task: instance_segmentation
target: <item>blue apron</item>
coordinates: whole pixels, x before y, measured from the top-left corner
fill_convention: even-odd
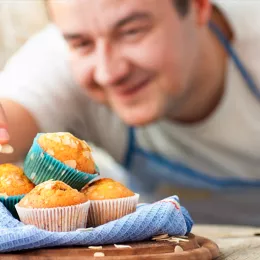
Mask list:
[[[247,181],[237,178],[217,178],[211,177],[206,173],[201,172],[177,161],[167,159],[153,152],[147,151],[138,146],[136,139],[134,128],[129,128],[129,133],[128,150],[126,156],[124,165],[130,173],[128,185],[134,190],[139,193],[144,202],[151,202],[175,194],[179,195],[182,205],[186,206],[196,223],[223,224],[239,224],[260,226],[260,206],[258,201],[260,198],[260,181]],[[256,97],[260,99],[260,93],[253,79],[248,72],[229,42],[218,28],[211,22],[209,26],[223,45],[245,81],[248,87]]]

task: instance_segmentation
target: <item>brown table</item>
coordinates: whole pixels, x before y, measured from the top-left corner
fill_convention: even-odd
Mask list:
[[[195,234],[209,238],[218,244],[221,252],[221,256],[216,260],[255,260],[260,259],[260,236],[256,236],[255,234],[260,234],[260,228],[253,227],[233,226],[195,225],[192,231]]]

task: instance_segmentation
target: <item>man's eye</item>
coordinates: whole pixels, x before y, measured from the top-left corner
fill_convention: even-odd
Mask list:
[[[78,43],[72,44],[72,46],[74,49],[87,48],[91,46],[91,42],[89,41],[83,41]]]
[[[132,40],[139,39],[139,37],[141,37],[146,33],[147,29],[146,27],[140,27],[136,28],[131,28],[123,30],[122,30],[120,34],[121,38],[126,39]]]
[[[91,41],[79,41],[81,42],[76,42],[69,44],[71,45],[71,49],[81,55],[85,55],[89,53],[90,53],[93,48],[93,42]]]
[[[138,28],[133,28],[135,29],[131,29],[123,31],[122,34],[126,36],[130,36],[135,35],[142,32],[142,30]]]

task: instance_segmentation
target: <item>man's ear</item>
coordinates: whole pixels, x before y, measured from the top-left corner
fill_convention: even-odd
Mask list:
[[[192,7],[195,11],[197,25],[202,26],[208,23],[210,19],[212,11],[212,5],[210,1],[211,0],[192,0]]]

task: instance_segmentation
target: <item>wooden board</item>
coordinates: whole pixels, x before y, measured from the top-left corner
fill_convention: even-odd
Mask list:
[[[17,253],[0,255],[0,259],[25,260],[41,259],[56,260],[60,259],[65,260],[71,260],[79,258],[94,259],[115,260],[119,260],[123,259],[130,260],[141,260],[145,259],[154,260],[152,259],[161,260],[209,260],[217,258],[219,255],[219,251],[218,247],[215,243],[208,239],[190,234],[189,238],[189,242],[185,242],[181,241],[177,244],[176,242],[160,241],[159,242],[153,241],[149,241],[137,243],[127,243],[132,248],[117,248],[113,245],[103,246],[102,249],[90,249],[86,247],[57,248],[53,249],[44,249],[20,252]],[[184,251],[179,253],[174,252],[176,245],[181,246]],[[104,257],[93,257],[96,252],[104,253]]]

